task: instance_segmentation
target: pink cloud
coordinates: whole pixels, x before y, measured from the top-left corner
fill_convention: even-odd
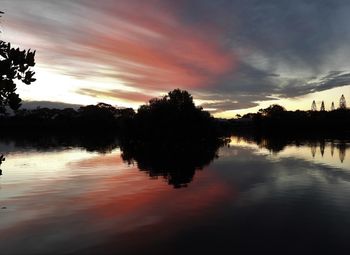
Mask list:
[[[90,41],[83,37],[77,39],[80,43],[98,53],[97,58],[100,56],[118,72],[121,73],[119,77],[127,83],[136,86],[159,89],[160,88],[167,89],[176,87],[189,88],[196,88],[212,85],[218,77],[232,70],[235,63],[234,55],[220,46],[219,38],[212,37],[212,33],[202,26],[192,27],[180,22],[176,16],[172,13],[149,4],[136,3],[132,1],[110,7],[109,12],[100,22],[114,29],[107,31],[99,31]],[[121,36],[117,36],[119,31],[125,32]],[[121,60],[125,63],[116,63],[115,60]],[[138,7],[142,12],[134,11]]]
[[[40,40],[33,40],[32,47],[37,49],[39,60],[51,67],[69,75],[88,78],[91,76],[115,78],[130,86],[150,90],[169,90],[175,88],[191,89],[212,86],[221,76],[234,70],[236,63],[236,57],[231,51],[223,47],[215,27],[208,24],[190,25],[182,21],[178,13],[182,3],[175,4],[168,1],[122,1],[105,1],[101,2],[91,1],[57,4],[56,9],[50,10],[58,20],[45,19],[33,16],[11,20],[11,27],[17,30],[28,31],[34,31]],[[65,15],[57,15],[61,11],[65,11]]]

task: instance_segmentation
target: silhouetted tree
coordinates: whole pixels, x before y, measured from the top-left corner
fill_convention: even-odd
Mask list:
[[[264,116],[272,117],[275,116],[279,115],[284,112],[286,111],[285,108],[277,104],[274,104],[270,106],[269,107],[264,109],[260,109],[259,112],[260,113]]]
[[[339,153],[339,157],[341,162],[343,163],[344,159],[345,161],[346,151],[346,146],[345,142],[340,142],[338,145]]]
[[[333,158],[335,146],[334,141],[332,138],[331,143],[331,155]]]
[[[323,106],[321,111],[287,111],[282,106],[272,105],[265,109],[261,109],[256,113],[250,113],[245,115],[240,119],[231,119],[233,133],[244,134],[242,133],[252,132],[265,135],[285,134],[296,135],[307,134],[312,136],[316,136],[322,134],[342,136],[349,136],[350,128],[350,110],[346,109],[339,109],[332,111],[325,111]]]
[[[35,65],[34,59],[35,55],[35,51],[27,50],[28,51],[23,50],[22,52],[19,48],[15,49],[11,47],[11,44],[0,40],[0,114],[6,113],[6,108],[8,105],[11,109],[16,110],[21,106],[21,100],[19,96],[16,92],[16,85],[15,80],[19,80],[28,85],[37,80],[33,77],[35,73],[29,69]],[[0,12],[0,15],[4,13]]]
[[[192,180],[196,170],[202,168],[215,158],[217,149],[223,144],[224,140],[220,136],[220,132],[221,124],[200,107],[196,107],[191,96],[187,91],[176,89],[163,96],[164,97],[151,99],[148,104],[141,106],[133,118],[132,125],[132,131],[128,137],[124,137],[121,141],[122,158],[129,163],[136,162],[140,170],[147,171],[151,177],[163,176],[170,184],[177,188],[185,186]]]
[[[339,109],[346,109],[346,101],[344,95],[342,95],[340,99],[339,105]]]
[[[325,142],[326,141],[322,140],[320,142],[320,148],[321,156],[323,157],[324,156],[325,146]]]
[[[138,110],[135,116],[134,129],[134,134],[140,138],[163,139],[171,140],[182,139],[182,140],[198,138],[203,139],[217,136],[217,126],[214,119],[210,114],[194,104],[192,96],[186,91],[175,89],[162,98],[157,98],[151,99],[147,105],[142,105]]]
[[[5,159],[4,155],[1,154],[0,157],[0,167],[2,163],[2,162],[6,160]]]
[[[78,109],[79,117],[81,121],[91,122],[91,124],[94,122],[100,122],[100,124],[114,120],[114,116],[117,112],[116,108],[108,104],[104,103],[99,103],[96,105],[91,105],[83,106]]]
[[[311,108],[311,111],[317,111],[317,108],[315,100],[313,100]]]
[[[1,154],[0,157],[0,167],[2,163],[2,162],[6,160],[5,159],[4,155]],[[2,175],[2,171],[0,168],[0,175]]]
[[[186,187],[188,183],[192,181],[196,171],[202,169],[212,161],[218,157],[217,152],[220,146],[224,145],[226,141],[213,141],[209,142],[205,141],[201,142],[184,144],[183,142],[175,141],[172,143],[166,143],[150,141],[134,141],[127,139],[121,139],[120,147],[122,152],[121,156],[123,160],[131,164],[136,163],[139,169],[148,173],[151,178],[155,178],[162,177],[167,180],[168,184],[176,188]]]
[[[324,101],[322,101],[320,109],[320,111],[325,111],[325,108]]]

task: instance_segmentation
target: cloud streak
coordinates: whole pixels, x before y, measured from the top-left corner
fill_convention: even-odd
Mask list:
[[[95,97],[105,98],[120,99],[118,100],[122,99],[126,101],[134,101],[138,102],[143,103],[150,100],[153,96],[149,95],[140,92],[136,92],[117,90],[100,90],[85,88],[79,89],[79,93],[90,96]]]
[[[197,99],[214,101],[203,106],[216,108],[220,111],[256,106],[258,101],[270,100],[275,97],[290,98],[350,84],[350,52],[349,48],[350,34],[349,22],[350,2],[343,0],[327,0],[323,1],[309,0],[284,1],[276,0],[263,1],[253,0],[246,1],[232,0],[211,1],[207,0],[176,1],[164,0],[139,1],[135,0],[107,0],[98,2],[91,0],[66,1],[42,0],[3,0],[3,10],[7,12],[4,18],[4,28],[8,28],[9,39],[25,47],[38,49],[37,60],[54,71],[80,79],[109,79],[115,82],[115,87],[107,89],[96,83],[96,87],[72,88],[77,93],[93,97],[107,97],[129,101],[140,102],[175,88],[189,89]],[[118,84],[130,87],[132,92],[124,92]]]
[[[218,77],[233,70],[235,63],[234,55],[228,50],[223,48],[215,38],[209,38],[210,31],[203,27],[192,27],[182,23],[169,11],[157,6],[158,1],[151,1],[146,3],[139,1],[120,1],[106,1],[97,4],[93,1],[83,1],[58,3],[50,0],[47,17],[40,18],[33,14],[35,9],[31,11],[32,16],[26,15],[22,18],[18,16],[12,22],[14,27],[23,30],[35,27],[39,35],[48,43],[32,46],[41,49],[46,64],[57,68],[68,75],[85,76],[105,76],[117,79],[130,86],[159,90],[166,90],[176,87],[180,87],[189,89],[208,86],[212,85]],[[69,11],[66,15],[60,16],[59,12]],[[52,32],[53,27],[58,32],[55,36]]]

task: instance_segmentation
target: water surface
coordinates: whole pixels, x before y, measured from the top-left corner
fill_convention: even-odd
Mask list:
[[[278,254],[313,254],[318,253],[341,254],[350,248],[348,238],[350,234],[350,145],[347,141],[327,140],[297,143],[281,146],[272,146],[269,140],[249,141],[232,136],[230,144],[222,147],[215,154],[211,151],[205,153],[199,158],[188,163],[189,168],[182,164],[176,165],[183,168],[184,173],[174,168],[174,162],[182,160],[175,155],[172,165],[155,165],[136,156],[122,157],[123,152],[117,144],[106,150],[88,149],[83,146],[33,146],[20,144],[9,141],[0,143],[1,152],[5,153],[6,159],[2,166],[3,174],[0,178],[0,254],[193,254],[232,253],[240,254],[268,252]]]

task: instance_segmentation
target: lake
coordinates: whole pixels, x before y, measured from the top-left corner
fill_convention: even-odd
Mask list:
[[[318,140],[278,144],[262,139],[258,141],[236,137],[232,137],[230,142],[218,149],[197,148],[196,153],[172,153],[166,157],[159,153],[153,157],[151,149],[147,148],[140,152],[129,150],[115,141],[109,144],[94,146],[94,142],[82,144],[48,142],[44,143],[26,142],[8,140],[0,142],[0,151],[7,156],[1,167],[3,174],[0,178],[0,254],[201,254],[219,254],[223,253],[240,254],[264,253],[271,254],[345,254],[350,247],[350,142],[342,140]],[[183,154],[188,158],[182,162]]]

